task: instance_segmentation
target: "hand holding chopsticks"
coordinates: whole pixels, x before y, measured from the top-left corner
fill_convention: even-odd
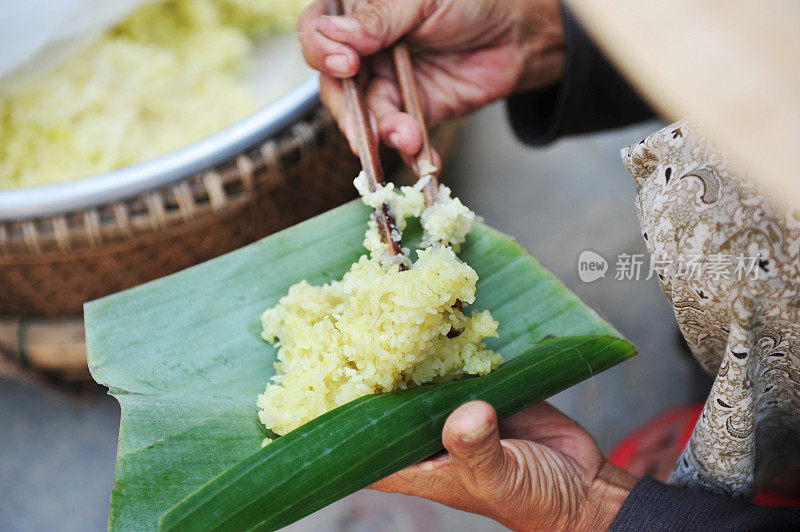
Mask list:
[[[405,43],[399,42],[394,47],[393,54],[396,72],[406,112],[418,121],[422,130],[422,147],[416,157],[415,163],[412,168],[419,179],[429,178],[423,189],[427,207],[433,205],[436,201],[438,190],[438,170],[433,167],[434,154],[426,127],[420,99],[409,52]],[[341,79],[342,85],[352,119],[356,147],[370,190],[375,191],[378,186],[385,184],[385,178],[379,157],[378,150],[364,97],[354,77]],[[382,241],[389,246],[390,252],[395,255],[403,254],[395,222],[385,204],[375,210],[375,215]],[[327,4],[328,13],[332,15],[340,15],[344,13],[340,0],[328,0]]]
[[[355,75],[360,65],[367,60],[372,76],[360,83],[371,112],[376,118],[381,139],[401,153],[406,161],[430,155],[423,146],[423,132],[416,110],[422,108],[429,127],[466,114],[514,93],[553,85],[561,79],[565,54],[561,7],[558,2],[506,2],[502,0],[478,0],[471,2],[437,2],[430,0],[344,0],[334,11],[326,11],[327,1],[319,0],[308,7],[298,21],[298,31],[304,57],[311,67],[321,72],[321,99],[330,110],[355,149],[356,141],[341,80]],[[405,47],[413,53],[414,70],[422,105],[415,105],[402,90]],[[347,14],[332,16],[325,13],[342,13],[341,4],[348,7]],[[433,164],[439,164],[434,150]],[[403,42],[394,52],[391,47]]]
[[[433,166],[434,156],[427,129],[409,51],[405,43],[399,42],[393,47],[393,56],[398,82],[406,112],[417,120],[422,130],[422,145],[412,168],[416,173],[418,180],[429,178],[423,189],[426,206],[429,207],[436,203],[438,194],[438,169]],[[385,180],[367,109],[363,95],[354,78],[342,79],[343,88],[351,114],[355,131],[357,151],[371,191],[376,190],[378,185],[383,185]],[[382,242],[388,245],[391,253],[398,256],[403,254],[402,246],[399,240],[400,235],[386,203],[374,211]],[[340,15],[344,13],[340,0],[328,0],[328,13],[332,15]],[[462,330],[451,329],[448,337],[458,336]],[[461,301],[457,299],[455,307],[461,312],[462,308]],[[401,270],[406,268],[401,264]]]
[[[374,191],[381,185],[385,185],[385,178],[379,156],[377,144],[375,143],[368,112],[362,93],[354,78],[344,78],[342,82],[345,95],[351,114],[355,131],[357,151],[367,180],[370,191]],[[386,204],[375,210],[375,216],[382,242],[388,245],[391,255],[403,255],[399,232]],[[333,15],[340,15],[344,13],[340,0],[328,0],[328,12]]]

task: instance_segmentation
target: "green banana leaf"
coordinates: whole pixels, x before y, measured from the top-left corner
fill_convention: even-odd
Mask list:
[[[549,338],[486,376],[389,393],[365,396],[318,417],[253,454],[198,490],[161,516],[160,531],[205,530],[277,530],[402,468],[422,460],[442,448],[441,436],[446,417],[458,406],[471,399],[481,399],[494,406],[499,417],[504,418],[582,379],[588,366],[597,373],[633,355],[633,346],[624,340],[608,336],[591,335]]]
[[[275,349],[260,338],[260,313],[277,302],[295,282],[304,279],[315,285],[339,278],[363,251],[361,243],[369,210],[357,200],[236,251],[165,278],[86,304],[85,311],[88,362],[93,377],[118,399],[122,412],[115,481],[108,524],[112,530],[156,530],[160,515],[219,474],[259,450],[262,439],[270,435],[257,419],[255,400],[274,371]],[[598,334],[620,337],[618,333],[588,308],[510,237],[478,222],[459,255],[479,273],[476,301],[470,309],[489,309],[499,323],[499,338],[487,340],[487,345],[510,360],[531,350],[546,336]],[[403,240],[407,245],[419,240],[420,226],[410,223]],[[565,384],[576,381],[576,373],[562,375]],[[579,378],[589,377],[594,369],[588,363]]]

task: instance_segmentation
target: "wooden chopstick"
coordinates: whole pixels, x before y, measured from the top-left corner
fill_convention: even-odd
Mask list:
[[[354,78],[347,78],[341,80],[353,121],[356,138],[358,155],[367,179],[370,191],[375,191],[379,185],[385,185],[385,178],[379,157],[377,145],[374,140],[365,100]],[[379,208],[374,209],[375,216],[382,242],[389,246],[390,253],[397,255],[403,255],[399,232],[396,228],[395,221],[389,211],[388,206],[384,204]],[[340,0],[327,0],[327,13],[336,16],[345,14]],[[401,270],[405,267],[401,264]]]
[[[385,184],[385,178],[372,132],[366,105],[362,94],[353,77],[342,80],[345,96],[348,102],[356,132],[358,153],[371,190],[376,190],[377,186]],[[433,152],[425,123],[408,47],[403,43],[398,43],[393,50],[394,60],[406,110],[419,121],[423,131],[423,146],[415,162],[415,169],[418,179],[424,177],[421,163],[426,160],[429,164],[433,164]],[[374,209],[382,241],[388,244],[393,255],[403,255],[402,247],[399,241],[394,238],[400,234],[396,228],[394,220],[388,211],[388,207],[384,204],[380,209]],[[438,194],[438,171],[430,176],[430,180],[423,189],[426,205],[431,206],[436,202]],[[327,13],[336,17],[345,13],[340,0],[327,0]],[[447,338],[454,338],[462,333],[463,329],[450,328]],[[458,299],[453,307],[463,311],[462,302]],[[408,269],[401,263],[400,270]]]
[[[433,151],[425,121],[418,89],[413,70],[412,62],[407,45],[403,42],[398,42],[393,49],[393,57],[397,77],[402,96],[405,111],[417,120],[422,128],[423,138],[422,148],[416,157],[414,170],[419,180],[426,175],[430,175],[430,180],[423,189],[426,205],[431,206],[436,202],[438,195],[438,170],[433,174],[423,174],[423,162],[433,165]]]
[[[416,158],[414,170],[418,179],[422,179],[425,175],[429,175],[429,180],[423,189],[426,206],[431,207],[438,199],[438,169],[432,174],[423,173],[423,162],[433,165],[433,152],[426,124],[410,55],[407,45],[403,42],[398,42],[393,49],[393,56],[398,82],[400,87],[405,111],[417,120],[422,128],[423,140],[422,147]],[[454,338],[462,334],[463,330],[452,328],[447,334],[448,338]],[[463,303],[457,299],[453,307],[463,313]]]

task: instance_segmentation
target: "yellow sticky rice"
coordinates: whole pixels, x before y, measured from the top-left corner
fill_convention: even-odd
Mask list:
[[[371,256],[363,255],[341,279],[322,286],[312,286],[305,281],[295,284],[276,306],[262,314],[263,338],[279,347],[276,374],[258,399],[259,419],[269,430],[282,435],[334,408],[364,395],[403,389],[431,382],[446,382],[467,375],[484,375],[502,363],[501,356],[485,348],[482,339],[496,336],[497,323],[487,311],[465,314],[454,307],[459,299],[466,306],[474,301],[478,275],[469,265],[461,261],[446,243],[436,242],[417,252],[418,259],[403,272],[396,261],[386,261],[383,246],[372,246]],[[400,227],[404,226],[406,216],[418,213],[425,228],[424,201],[419,187],[402,187],[400,195],[389,185],[371,193],[365,190],[357,177],[356,183],[369,206],[380,198],[387,201]],[[461,244],[475,217],[467,208],[451,207],[443,210],[451,215],[450,221],[438,220],[437,226],[459,227],[453,232]],[[365,245],[372,245],[376,240],[374,222],[367,231]],[[445,204],[451,201],[449,189],[443,188],[439,196],[445,198]]]
[[[293,29],[298,13],[310,0],[163,0],[146,4],[91,43],[81,47],[62,62],[38,74],[7,83],[0,91],[0,188],[40,185],[88,176],[152,158],[212,134],[254,111],[260,103],[243,79],[246,60],[256,40],[272,32]]]

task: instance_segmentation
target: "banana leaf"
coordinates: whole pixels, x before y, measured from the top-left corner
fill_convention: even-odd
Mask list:
[[[95,381],[108,387],[122,406],[116,473],[108,523],[111,530],[155,530],[162,514],[215,477],[257,451],[263,438],[270,435],[258,421],[255,400],[273,373],[276,350],[260,338],[260,312],[276,303],[294,283],[304,279],[315,285],[339,278],[363,252],[361,245],[369,210],[357,200],[241,249],[170,276],[85,305],[88,363]],[[529,352],[546,336],[593,335],[621,335],[589,309],[511,238],[478,222],[459,255],[479,273],[476,302],[469,309],[489,309],[500,324],[497,337],[486,344],[509,360]],[[589,363],[573,365],[567,372],[545,364],[552,392],[589,376],[598,369]],[[420,226],[410,223],[403,240],[407,245],[419,240]],[[631,355],[633,350],[621,350],[616,362]]]
[[[591,335],[547,338],[530,351],[507,362],[489,375],[390,393],[365,396],[314,419],[250,456],[192,494],[161,517],[160,531],[203,530],[277,530],[321,508],[441,449],[441,434],[447,415],[461,404],[472,399],[485,400],[494,406],[500,419],[510,415],[572,384],[564,375],[578,381],[585,373],[588,365],[592,371],[600,371],[632,355],[633,347],[624,340],[608,336]]]

